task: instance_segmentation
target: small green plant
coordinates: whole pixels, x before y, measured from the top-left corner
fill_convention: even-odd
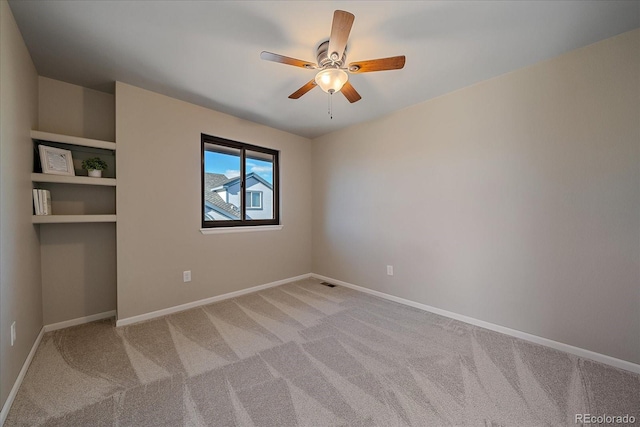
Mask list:
[[[95,158],[89,158],[85,160],[83,160],[82,164],[82,168],[86,170],[105,170],[108,168],[107,163],[98,157],[93,157]]]

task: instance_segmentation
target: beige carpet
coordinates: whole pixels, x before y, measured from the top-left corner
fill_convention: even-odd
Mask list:
[[[575,425],[575,414],[608,415],[629,414],[640,420],[640,376],[453,320],[403,306],[342,287],[330,288],[311,278],[135,325],[116,329],[111,319],[45,334],[8,417],[6,426],[425,426],[448,425],[517,426]]]

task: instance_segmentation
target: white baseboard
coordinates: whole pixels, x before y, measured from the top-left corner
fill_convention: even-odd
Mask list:
[[[164,316],[197,307],[210,304],[219,301],[236,297],[250,293],[273,287],[288,283],[305,279],[311,277],[311,273],[276,281],[233,292],[228,293],[204,299],[167,308],[139,315],[117,320],[116,325],[118,327],[124,326]]]
[[[0,426],[4,425],[5,422],[14,400],[21,385],[28,369],[45,332],[44,326],[40,331],[19,373],[0,413]]]
[[[69,320],[57,323],[44,326],[44,332],[48,332],[57,330],[69,327],[83,324],[116,316],[117,312],[116,310],[111,310],[113,311],[109,311],[92,315]]]
[[[433,313],[504,334],[575,355],[582,358],[598,362],[628,371],[640,374],[640,365],[634,363],[563,343],[481,320],[434,307],[363,287],[339,280],[313,273],[311,273],[311,277],[377,296],[381,298],[385,299]]]

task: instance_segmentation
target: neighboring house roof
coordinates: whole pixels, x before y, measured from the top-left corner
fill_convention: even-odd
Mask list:
[[[231,186],[238,182],[240,179],[239,175],[236,177],[230,178],[217,184],[217,186],[212,187],[213,190],[217,190]],[[263,178],[254,172],[252,172],[246,175],[246,180],[248,180],[252,177],[266,186],[270,189],[273,189],[273,186]],[[213,175],[221,175],[219,174],[210,174]]]
[[[240,179],[240,177],[228,178],[225,174],[205,173],[205,187],[204,196],[207,206],[225,216],[231,219],[240,219],[241,214],[237,206],[226,202],[222,198],[216,191],[228,188],[228,187],[237,183]],[[270,189],[272,189],[272,185],[255,173],[253,172],[247,175],[247,180],[252,177],[263,184]],[[247,219],[251,219],[248,215]]]
[[[229,178],[222,174],[206,173],[205,176],[205,193],[204,191],[205,202],[213,209],[231,219],[240,219],[240,211],[235,205],[225,202],[213,189],[220,186],[220,184],[229,180]]]
[[[205,189],[209,191],[220,186],[226,182],[230,180],[226,175],[222,174],[212,173],[205,173]]]

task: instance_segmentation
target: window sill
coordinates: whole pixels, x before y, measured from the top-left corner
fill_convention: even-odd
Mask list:
[[[265,226],[253,226],[231,227],[207,228],[201,228],[200,231],[203,235],[213,234],[240,233],[245,232],[274,231],[281,230],[283,227],[283,225],[269,225]]]

